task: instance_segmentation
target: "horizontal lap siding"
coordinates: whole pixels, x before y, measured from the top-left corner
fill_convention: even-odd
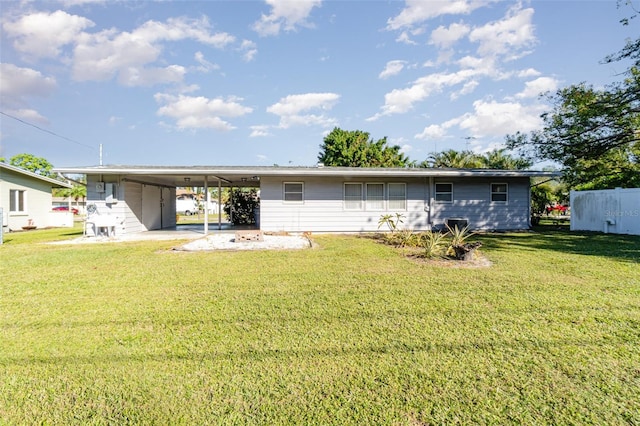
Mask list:
[[[266,231],[319,232],[368,232],[377,231],[380,217],[385,214],[396,213],[396,210],[345,210],[343,200],[343,185],[346,179],[336,178],[308,178],[302,179],[262,178],[260,191],[261,205],[260,213],[261,229]],[[398,212],[405,216],[405,226],[417,230],[428,229],[428,218],[425,209],[425,189],[424,180],[408,180],[372,179],[364,182],[349,180],[353,183],[385,183],[385,201],[387,190],[386,184],[390,182],[407,183],[407,209]],[[304,202],[299,204],[283,202],[283,182],[304,182]]]
[[[462,218],[467,219],[470,227],[474,229],[527,229],[529,225],[529,178],[507,179],[503,178],[489,179],[435,179],[435,183],[453,183],[453,204],[432,204],[433,226],[443,226],[448,218]],[[491,183],[508,183],[508,202],[504,204],[491,202]]]

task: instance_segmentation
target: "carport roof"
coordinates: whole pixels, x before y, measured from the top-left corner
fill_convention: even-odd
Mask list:
[[[493,178],[522,177],[545,177],[550,178],[559,176],[558,172],[524,170],[463,169],[427,168],[365,168],[316,166],[312,167],[244,166],[143,166],[105,165],[100,166],[66,167],[54,168],[57,172],[69,174],[106,175],[117,175],[125,179],[165,185],[175,187],[191,186],[193,187],[204,186],[205,176],[210,185],[216,185],[219,180],[223,186],[259,186],[259,180],[263,177],[284,177],[293,179],[307,177],[381,178],[440,177],[489,177]]]

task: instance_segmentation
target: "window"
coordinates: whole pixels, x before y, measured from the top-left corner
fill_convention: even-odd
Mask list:
[[[380,183],[366,183],[366,210],[384,210],[384,184]]]
[[[25,190],[10,190],[10,205],[9,212],[25,212]]]
[[[284,202],[297,202],[299,203],[304,201],[304,196],[303,198],[304,190],[304,184],[300,182],[284,182]]]
[[[361,183],[344,183],[344,206],[345,210],[358,210],[362,209],[362,191],[363,191]]]
[[[508,185],[505,183],[491,183],[491,202],[502,203],[507,203],[508,193]]]
[[[435,201],[438,203],[453,203],[453,183],[435,183]]]
[[[406,183],[388,183],[388,210],[406,210]]]

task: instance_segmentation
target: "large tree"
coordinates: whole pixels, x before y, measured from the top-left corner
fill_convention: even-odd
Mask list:
[[[400,152],[400,147],[396,145],[391,146],[387,145],[386,137],[375,141],[371,139],[369,133],[358,130],[352,131],[347,131],[336,127],[325,137],[318,158],[319,162],[327,166],[366,167],[405,167],[411,164],[406,156]]]
[[[10,162],[9,164],[32,172],[43,176],[55,178],[58,176],[52,171],[53,165],[44,158],[35,156],[31,154],[23,153],[14,156],[10,158]]]
[[[631,60],[631,65],[623,75],[623,80],[598,89],[586,83],[577,84],[559,90],[549,97],[553,109],[541,115],[543,129],[526,134],[518,133],[507,137],[507,147],[518,149],[536,158],[555,161],[563,166],[564,180],[570,187],[578,189],[601,189],[617,187],[640,187],[640,39],[630,42],[619,52],[606,58],[604,62]]]

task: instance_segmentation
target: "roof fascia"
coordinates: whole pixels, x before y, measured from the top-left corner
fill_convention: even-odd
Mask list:
[[[4,163],[0,163],[0,167],[7,169],[16,173],[22,174],[26,176],[44,181],[53,185],[53,186],[72,189],[72,185],[68,183],[51,178],[44,176],[38,174],[15,166]]]

